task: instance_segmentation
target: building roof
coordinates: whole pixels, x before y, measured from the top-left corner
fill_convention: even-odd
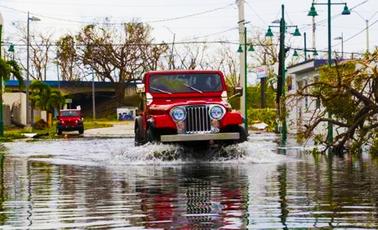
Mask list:
[[[313,71],[319,67],[324,65],[327,64],[327,60],[323,59],[312,59],[304,62],[299,63],[292,66],[288,67],[288,73],[291,74],[297,74]]]

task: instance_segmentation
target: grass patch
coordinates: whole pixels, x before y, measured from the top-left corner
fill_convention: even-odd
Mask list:
[[[22,134],[27,133],[36,133],[36,134],[35,138],[42,139],[52,139],[57,138],[56,131],[56,122],[55,120],[53,124],[51,127],[43,129],[25,128],[7,128],[4,133],[4,137],[0,137],[0,142],[10,142],[19,139],[27,138]],[[85,130],[98,128],[102,128],[111,127],[115,124],[120,123],[115,120],[108,120],[102,119],[94,121],[90,119],[86,119],[84,122],[84,126]]]

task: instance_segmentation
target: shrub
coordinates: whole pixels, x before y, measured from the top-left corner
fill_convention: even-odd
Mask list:
[[[263,122],[267,124],[268,125],[267,130],[267,131],[271,131],[275,130],[277,125],[276,120],[276,109],[249,109],[248,112],[248,118],[249,124],[253,124]]]

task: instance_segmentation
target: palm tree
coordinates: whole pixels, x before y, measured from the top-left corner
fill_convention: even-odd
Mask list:
[[[59,90],[53,89],[48,85],[40,81],[33,81],[29,87],[30,91],[30,95],[31,105],[32,109],[37,108],[44,110],[48,113],[48,119],[50,118],[49,114],[53,113],[55,109],[59,109],[63,106],[65,102],[65,98]],[[46,121],[50,124],[50,120]]]
[[[2,107],[3,105],[3,101],[2,97],[3,95],[3,91],[2,87],[3,85],[3,81],[9,80],[12,74],[19,82],[20,89],[23,85],[23,82],[21,70],[18,64],[14,60],[8,61],[3,60],[0,56],[0,104],[1,108],[0,109],[0,113],[1,113],[3,113]],[[0,135],[1,137],[3,134],[3,120],[1,120]],[[2,114],[1,114],[0,119],[4,119],[3,118]]]
[[[9,80],[12,74],[19,82],[20,88],[23,84],[22,72],[16,61],[12,60],[8,61],[6,61],[1,58],[0,59],[0,77],[2,77],[2,80],[6,81]]]

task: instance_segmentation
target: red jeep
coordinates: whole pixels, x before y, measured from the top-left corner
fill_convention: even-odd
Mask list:
[[[177,142],[181,143],[195,141],[210,143],[232,143],[245,141],[247,138],[246,132],[242,126],[243,119],[240,113],[233,110],[227,100],[227,90],[224,75],[219,71],[199,71],[189,70],[187,71],[157,71],[147,72],[144,76],[142,84],[138,85],[138,91],[142,93],[143,97],[140,115],[136,117],[134,129],[135,135],[135,145],[140,145],[149,142]]]
[[[59,115],[60,116],[57,116],[58,123],[57,124],[57,134],[60,135],[62,134],[62,131],[73,131],[78,130],[79,134],[83,134],[84,132],[83,116],[81,114],[81,110],[77,109],[67,109],[63,110],[60,110]]]

